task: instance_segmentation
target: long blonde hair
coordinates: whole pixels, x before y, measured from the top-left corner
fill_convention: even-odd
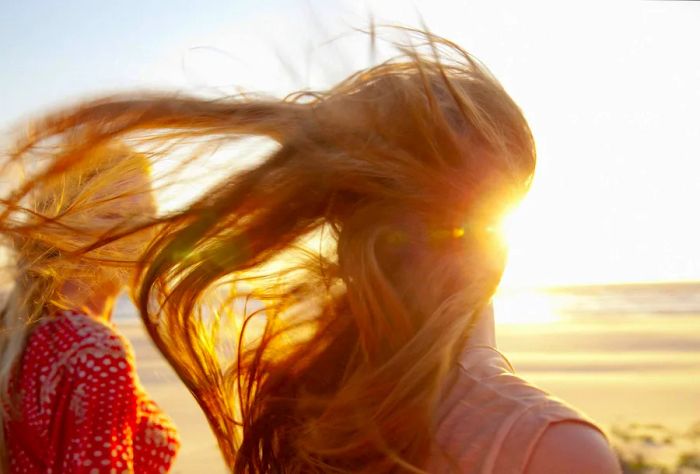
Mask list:
[[[167,158],[167,144],[189,140],[234,143],[248,136],[264,136],[277,142],[277,148],[257,164],[235,171],[186,209],[160,218],[167,227],[142,259],[135,292],[141,316],[152,339],[203,408],[226,461],[234,472],[421,472],[427,458],[440,450],[433,443],[433,416],[450,369],[478,313],[495,291],[504,266],[504,249],[493,230],[504,211],[527,192],[535,166],[534,142],[522,113],[495,78],[469,54],[447,40],[419,31],[406,31],[415,46],[399,45],[401,56],[359,72],[324,93],[296,93],[282,100],[244,96],[216,100],[148,94],[105,98],[44,119],[18,153],[22,154],[79,129],[81,141],[61,142],[56,155],[78,167],[91,148],[122,139],[151,149],[151,161]]]
[[[51,309],[77,309],[74,301],[67,301],[60,289],[66,281],[91,282],[98,276],[124,282],[133,270],[138,257],[126,253],[118,245],[106,246],[102,244],[105,238],[125,230],[127,213],[118,206],[121,193],[129,193],[127,189],[115,190],[113,181],[132,172],[148,177],[149,165],[146,157],[129,151],[125,146],[113,144],[108,147],[94,147],[79,167],[63,166],[55,167],[58,163],[40,165],[37,155],[32,156],[34,163],[19,163],[21,156],[15,156],[13,161],[3,163],[7,172],[12,164],[16,172],[21,164],[29,165],[22,173],[33,177],[27,180],[31,186],[20,186],[0,201],[4,242],[5,277],[11,279],[0,307],[0,427],[8,417],[17,416],[19,394],[10,390],[12,378],[17,369],[27,340],[35,326],[50,315]],[[124,216],[124,223],[112,219],[113,223],[108,228],[98,222],[104,211]],[[0,430],[0,467],[7,468],[8,459],[4,439],[4,430]],[[94,290],[89,283],[80,286],[83,293]],[[100,241],[98,250],[89,251],[88,246]],[[129,232],[136,230],[134,225],[129,225]],[[90,294],[83,294],[86,300],[90,298]],[[150,192],[147,188],[137,192]]]

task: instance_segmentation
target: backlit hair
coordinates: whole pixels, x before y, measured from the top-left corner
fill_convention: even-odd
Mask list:
[[[399,57],[358,72],[326,92],[293,94],[282,100],[246,95],[216,100],[153,94],[126,95],[97,100],[46,118],[20,148],[20,156],[53,139],[56,159],[77,168],[93,148],[120,141],[150,150],[151,162],[168,159],[170,146],[184,142],[230,144],[251,136],[267,137],[278,145],[260,163],[236,169],[184,210],[161,216],[165,228],[142,260],[135,292],[141,315],[152,339],[200,404],[211,425],[225,459],[234,472],[421,472],[429,456],[441,455],[433,440],[434,414],[452,366],[467,338],[475,316],[492,297],[504,268],[504,250],[495,229],[502,214],[528,191],[535,165],[534,141],[521,111],[496,80],[480,63],[453,43],[425,32],[405,31],[414,46],[399,45]],[[80,141],[61,140],[79,129]],[[190,147],[194,160],[199,148]]]

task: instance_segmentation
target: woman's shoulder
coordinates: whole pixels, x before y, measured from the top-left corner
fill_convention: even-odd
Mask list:
[[[493,472],[521,472],[529,465],[532,473],[557,472],[583,473],[588,472],[618,472],[609,470],[585,470],[590,464],[580,463],[582,470],[560,469],[556,466],[544,464],[541,457],[533,459],[534,453],[547,454],[559,450],[549,461],[554,462],[578,459],[565,450],[575,451],[576,456],[585,456],[589,447],[591,452],[590,462],[604,466],[615,462],[609,446],[599,427],[581,411],[517,375],[505,356],[493,348],[472,348],[463,354],[454,382],[445,400],[438,426],[438,434],[449,451],[455,454],[461,465],[495,465]]]
[[[29,396],[23,398],[27,410],[39,413],[54,413],[56,404],[65,397],[71,398],[71,410],[77,414],[86,413],[88,398],[98,396],[106,400],[109,393],[120,394],[130,393],[137,394],[139,389],[131,345],[113,327],[87,315],[75,312],[64,312],[46,318],[32,331],[22,357],[21,368],[17,374],[16,384],[19,390]],[[135,395],[127,398],[135,404]]]
[[[591,420],[582,412],[547,391],[523,378],[515,370],[506,356],[495,348],[483,346],[469,349],[464,352],[460,361],[458,378],[462,383],[466,395],[483,394],[493,401],[500,400],[494,404],[499,410],[494,410],[494,415],[501,414],[512,420],[524,421],[529,420],[536,422],[550,423],[561,419],[574,418],[593,424]],[[514,417],[516,411],[520,416]]]
[[[133,350],[129,342],[111,324],[77,311],[60,311],[43,321],[32,333],[31,344],[43,347],[50,346],[52,352],[62,354],[63,358],[74,361],[83,360],[88,356],[98,357],[107,356],[129,363],[133,357]]]
[[[587,424],[578,423],[571,420],[553,424],[547,428],[535,446],[527,465],[526,474],[547,474],[555,472],[564,472],[572,474],[617,474],[621,472],[619,461],[602,433]]]

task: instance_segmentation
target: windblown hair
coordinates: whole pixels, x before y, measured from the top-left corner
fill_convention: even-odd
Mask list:
[[[149,163],[145,156],[133,153],[126,148],[115,144],[108,147],[95,147],[78,166],[61,167],[58,161],[43,164],[35,153],[29,161],[24,154],[4,163],[3,172],[33,176],[26,185],[14,190],[5,190],[6,195],[0,202],[0,221],[5,253],[0,256],[5,261],[3,278],[11,280],[0,286],[5,292],[0,301],[0,425],[10,416],[17,416],[18,393],[11,391],[11,379],[17,370],[27,339],[36,325],[51,314],[53,309],[77,309],[74,301],[67,301],[60,290],[63,284],[69,281],[80,285],[81,294],[88,301],[96,275],[125,282],[133,271],[137,259],[118,245],[105,246],[103,241],[129,229],[129,234],[136,231],[136,227],[128,223],[129,213],[122,208],[121,193],[128,192],[128,183],[121,187],[115,182],[134,173],[148,182]],[[7,467],[7,455],[4,440],[4,430],[0,430],[0,473]],[[109,225],[99,223],[106,213],[110,215]],[[99,242],[99,249],[88,251],[88,246]],[[132,190],[149,193],[149,189]],[[123,215],[124,223],[115,218]]]
[[[400,56],[357,73],[326,92],[293,94],[282,100],[247,95],[217,100],[151,94],[113,97],[87,103],[39,122],[14,157],[29,153],[46,142],[53,143],[56,161],[80,168],[92,149],[123,141],[145,151],[153,162],[167,158],[173,145],[187,143],[195,160],[201,143],[234,144],[252,135],[274,140],[276,148],[256,164],[234,170],[188,208],[160,217],[165,227],[142,260],[135,290],[141,316],[153,340],[202,407],[217,438],[225,460],[234,472],[421,472],[430,456],[441,455],[433,440],[435,412],[450,371],[481,308],[488,303],[500,280],[506,255],[495,228],[504,212],[526,193],[535,168],[534,140],[522,113],[495,78],[469,54],[447,40],[423,32],[406,31],[414,46],[398,45]],[[79,131],[80,140],[64,140]]]

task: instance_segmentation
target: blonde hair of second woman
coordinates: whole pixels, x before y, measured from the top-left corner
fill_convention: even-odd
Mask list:
[[[11,380],[19,365],[24,348],[32,329],[51,313],[51,309],[88,309],[75,306],[88,302],[101,285],[123,286],[132,275],[139,252],[153,235],[153,230],[145,230],[151,218],[155,217],[155,204],[151,195],[149,182],[150,166],[148,159],[120,144],[113,144],[103,147],[95,147],[78,167],[58,160],[42,170],[40,154],[14,156],[4,164],[7,176],[11,169],[20,183],[0,202],[1,232],[7,264],[2,275],[7,287],[0,309],[0,427],[7,416],[15,416],[19,394],[11,392]],[[3,467],[7,465],[4,429],[0,429],[0,459]],[[62,289],[68,282],[75,286],[68,297]],[[77,294],[81,301],[74,300]]]

